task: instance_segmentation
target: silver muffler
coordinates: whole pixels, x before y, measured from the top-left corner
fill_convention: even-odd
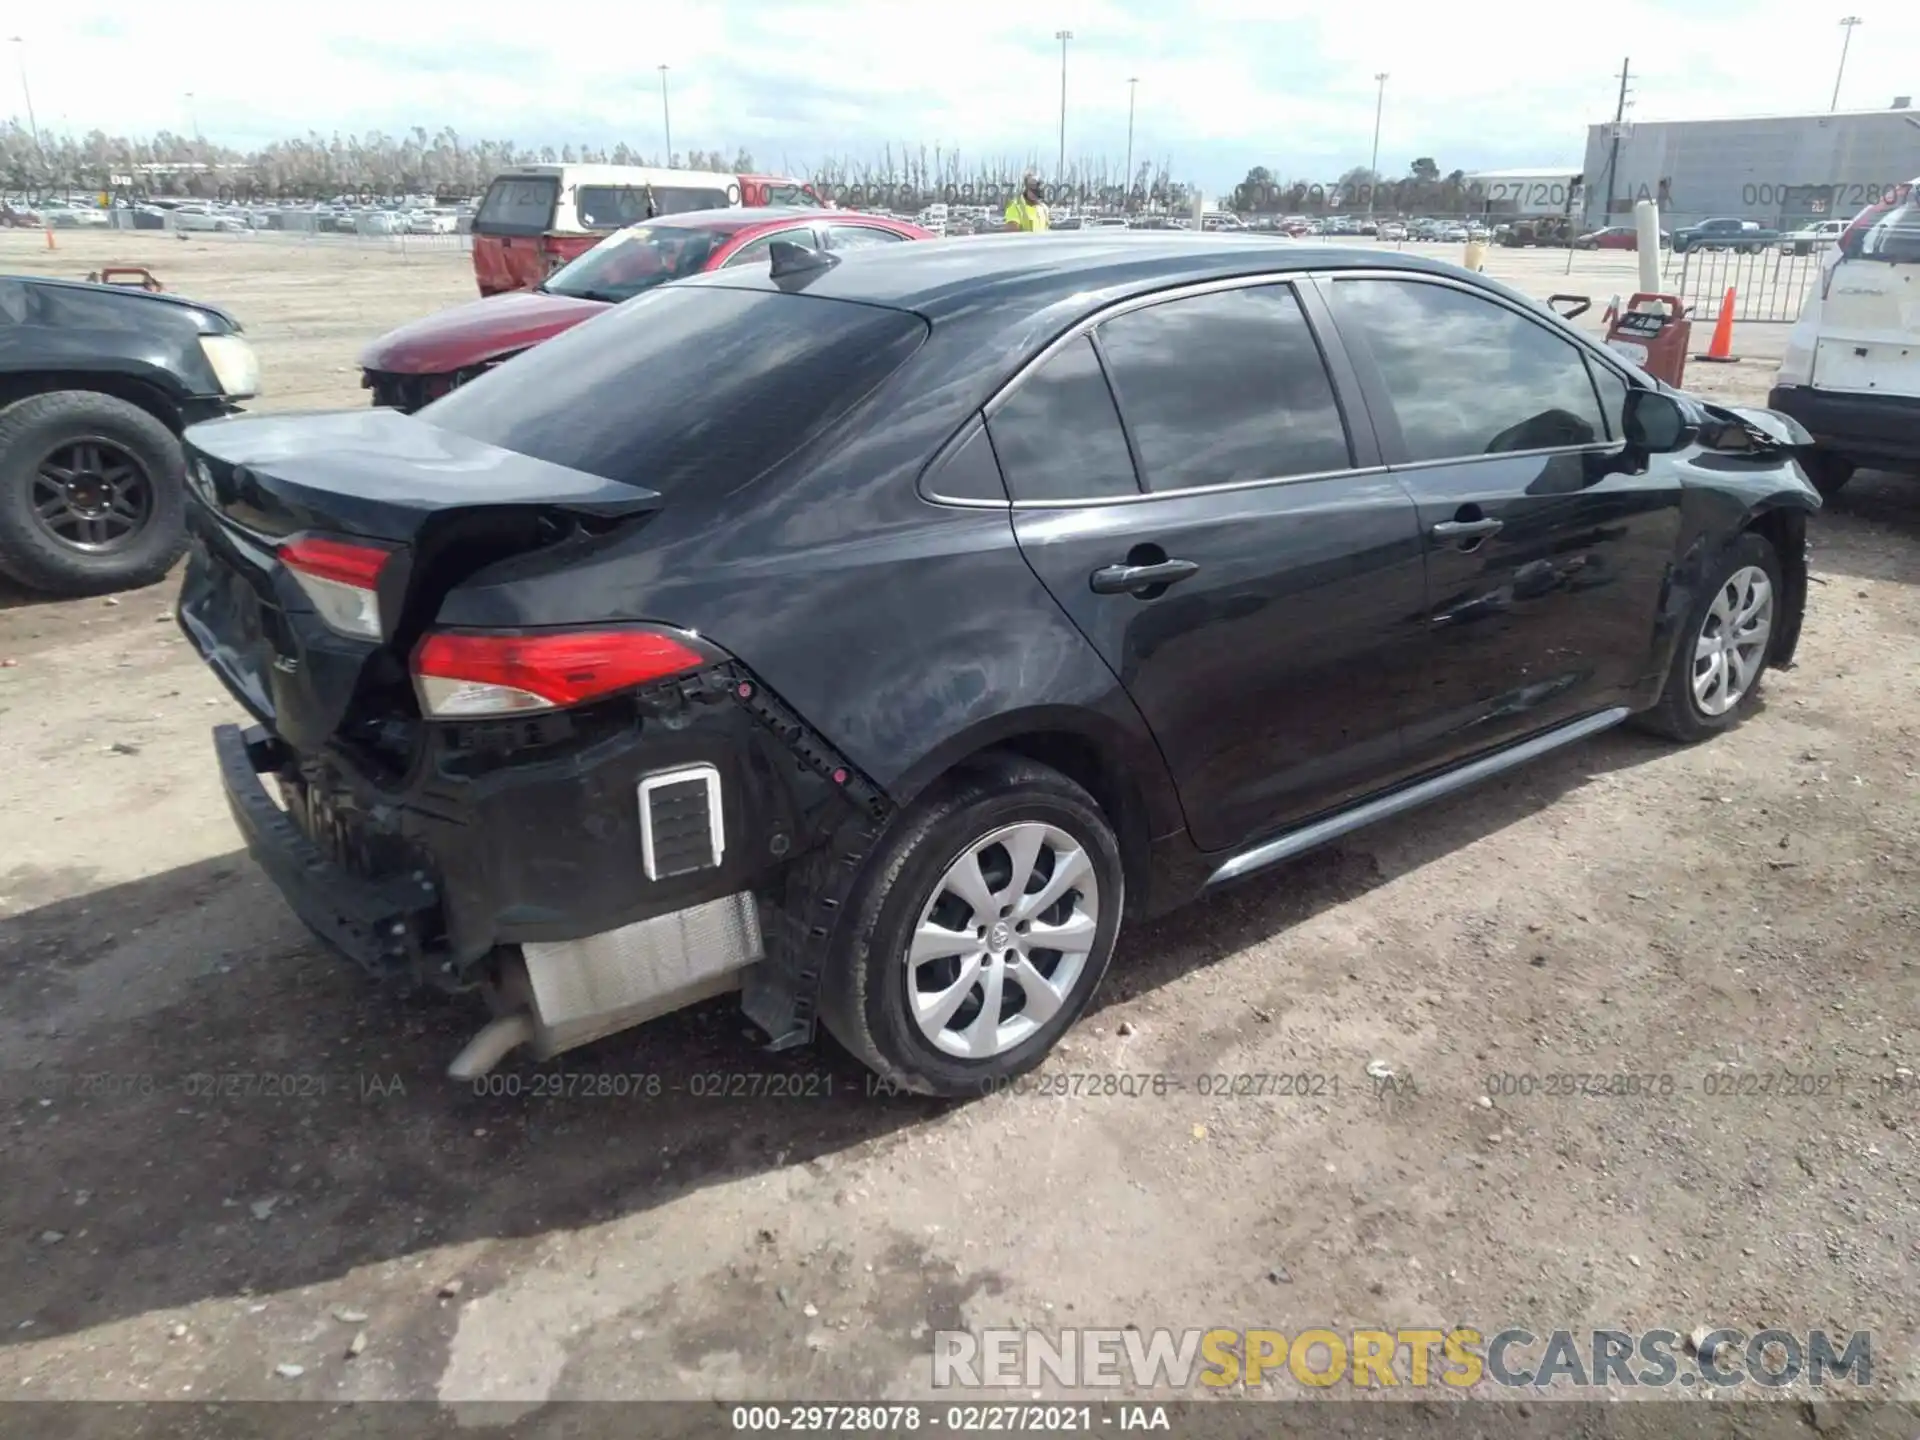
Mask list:
[[[752,893],[740,893],[575,941],[524,943],[485,992],[496,1017],[473,1037],[449,1066],[449,1077],[466,1082],[486,1075],[514,1050],[525,1044],[539,1061],[708,998],[741,988],[745,971],[764,957],[764,942]]]

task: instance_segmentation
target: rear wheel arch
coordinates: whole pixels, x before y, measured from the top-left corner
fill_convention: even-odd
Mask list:
[[[1150,869],[1153,840],[1182,824],[1164,765],[1155,753],[1147,765],[1119,737],[1088,717],[1041,713],[1016,716],[953,741],[913,772],[909,787],[896,787],[895,797],[903,809],[947,777],[993,768],[996,762],[1013,756],[1050,767],[1076,783],[1096,801],[1116,833],[1126,876],[1130,909],[1145,903],[1151,887]]]

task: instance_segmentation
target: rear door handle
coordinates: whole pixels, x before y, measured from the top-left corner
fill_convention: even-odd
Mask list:
[[[1503,521],[1496,518],[1484,518],[1475,520],[1438,522],[1432,526],[1430,534],[1437,541],[1457,541],[1478,539],[1498,533],[1503,527]]]
[[[1116,564],[1094,571],[1089,579],[1092,590],[1099,594],[1135,594],[1154,587],[1170,585],[1198,573],[1198,563],[1184,560],[1170,559],[1156,563],[1141,565]]]

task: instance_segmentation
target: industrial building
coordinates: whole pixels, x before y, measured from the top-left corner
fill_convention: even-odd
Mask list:
[[[1849,218],[1893,188],[1920,178],[1920,115],[1903,95],[1885,110],[1590,125],[1583,170],[1586,181],[1582,217],[1587,229],[1629,222],[1635,201],[1651,198],[1660,204],[1663,227],[1687,226],[1712,217],[1741,217],[1770,227],[1795,228],[1819,220]]]

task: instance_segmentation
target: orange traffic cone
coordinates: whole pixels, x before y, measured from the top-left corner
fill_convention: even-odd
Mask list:
[[[1735,304],[1735,287],[1729,286],[1725,292],[1713,336],[1708,351],[1693,358],[1699,360],[1718,363],[1736,363],[1740,357],[1733,355],[1731,346]]]
[[[52,227],[50,225],[45,227],[45,241],[46,249],[51,251],[57,248]]]

